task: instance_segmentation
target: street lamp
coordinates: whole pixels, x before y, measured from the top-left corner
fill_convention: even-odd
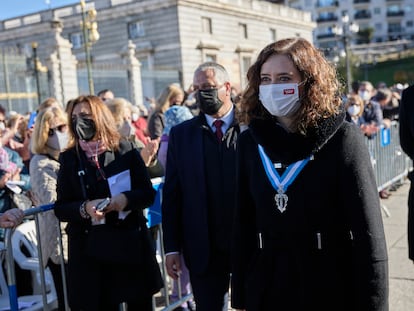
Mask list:
[[[41,94],[39,76],[39,72],[43,72],[44,73],[48,71],[47,67],[43,66],[40,61],[37,54],[38,43],[36,42],[32,42],[31,46],[32,46],[33,57],[34,67],[34,72],[36,84],[37,93],[38,105],[42,104],[41,103]]]
[[[346,74],[347,82],[347,86],[348,92],[352,92],[352,86],[351,82],[352,78],[351,71],[350,55],[349,50],[350,52],[349,46],[350,40],[353,35],[359,31],[359,25],[353,22],[350,22],[348,13],[342,16],[342,28],[338,27],[335,25],[332,29],[334,34],[341,38],[345,54]]]
[[[81,0],[80,2],[82,17],[81,27],[82,29],[84,40],[85,58],[86,62],[88,81],[90,95],[94,95],[94,87],[91,69],[91,48],[92,44],[99,40],[99,36],[98,27],[96,20],[97,13],[95,9],[91,9],[86,12],[85,9],[86,4],[84,0]]]

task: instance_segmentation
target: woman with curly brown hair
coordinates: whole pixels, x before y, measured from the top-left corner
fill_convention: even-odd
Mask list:
[[[232,306],[239,310],[388,310],[388,281],[387,252],[377,189],[368,152],[361,131],[354,125],[345,121],[345,114],[340,96],[340,84],[337,79],[335,70],[312,44],[301,38],[291,38],[278,41],[265,47],[247,73],[248,85],[242,97],[241,110],[244,122],[250,126],[239,138],[237,165],[237,200],[233,243]]]

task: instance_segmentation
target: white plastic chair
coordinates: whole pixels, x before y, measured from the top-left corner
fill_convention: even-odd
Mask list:
[[[21,269],[30,270],[32,276],[33,294],[38,295],[42,300],[41,273],[39,263],[39,259],[37,247],[38,242],[37,238],[35,220],[30,220],[19,225],[14,231],[11,238],[11,243],[13,250],[13,257]],[[47,304],[49,310],[56,308],[58,304],[55,286],[51,272],[49,268],[44,269],[46,291],[47,295]]]
[[[0,292],[1,290],[0,297],[0,311],[6,310],[10,310],[10,306],[9,289],[3,269],[4,265],[5,255],[6,251],[4,247],[4,243],[0,242]],[[43,310],[43,304],[41,295],[29,295],[23,296],[18,297],[18,303],[19,309],[23,309],[23,307],[25,311],[34,311]]]

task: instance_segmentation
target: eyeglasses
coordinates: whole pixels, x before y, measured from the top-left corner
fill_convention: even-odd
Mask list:
[[[354,102],[349,102],[349,105],[352,106],[362,106],[358,103]]]
[[[57,126],[54,128],[50,128],[48,134],[48,136],[53,136],[55,134],[56,130],[62,133],[62,132],[66,132],[68,126],[66,124],[62,124],[62,125]]]

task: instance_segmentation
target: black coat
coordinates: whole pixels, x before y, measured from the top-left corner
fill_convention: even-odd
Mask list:
[[[369,156],[362,134],[356,126],[344,121],[342,116],[324,121],[317,130],[312,131],[305,137],[295,134],[289,134],[272,120],[253,120],[248,131],[244,132],[239,139],[237,169],[237,201],[233,259],[232,292],[232,306],[238,308],[245,308],[250,311],[261,310],[388,310],[388,277],[387,252],[377,189]],[[258,143],[263,146],[272,163],[292,164],[313,154],[314,158],[303,169],[287,190],[288,200],[287,208],[282,214],[276,207],[274,199],[276,193],[266,175],[258,150]],[[262,237],[259,241],[259,232]]]
[[[204,115],[202,114],[172,128],[169,138],[165,183],[163,187],[163,200],[162,207],[164,238],[164,246],[166,253],[177,251],[183,252],[186,263],[191,273],[201,274],[205,272],[208,267],[210,258],[220,248],[226,255],[230,253],[230,246],[234,209],[236,144],[240,130],[238,124],[234,123],[226,132],[219,152],[209,153],[206,149],[206,139],[215,141],[216,137],[207,124]],[[207,175],[211,176],[213,172],[222,178],[217,180],[214,189],[207,188]],[[213,209],[217,212],[218,206],[211,206],[211,191],[216,191],[214,197],[221,196],[220,213],[214,213]],[[218,157],[219,167],[207,168],[207,157]],[[223,256],[220,260],[230,269],[228,256]],[[219,240],[221,245],[216,245]]]
[[[149,297],[160,289],[162,281],[149,240],[148,231],[143,213],[143,209],[151,205],[154,199],[155,194],[145,166],[136,148],[130,142],[121,142],[119,152],[106,151],[98,157],[106,179],[126,170],[130,170],[131,190],[124,192],[128,200],[128,204],[124,210],[132,212],[122,221],[118,221],[118,212],[111,212],[106,215],[106,225],[91,226],[91,221],[82,218],[79,211],[81,203],[85,201],[78,172],[80,168],[78,157],[75,148],[70,149],[62,153],[60,157],[60,168],[57,185],[57,199],[54,211],[59,220],[68,222],[67,230],[69,247],[68,262],[69,300],[72,308],[90,310],[100,310],[104,304],[118,304],[123,301],[135,301],[139,295]],[[86,174],[84,180],[88,200],[111,197],[107,180],[103,179],[96,169],[85,157],[83,151],[79,148],[80,157]],[[112,250],[118,247],[127,249],[124,255]],[[98,237],[92,244],[91,236]],[[130,255],[132,260],[127,260]]]
[[[413,85],[403,91],[400,105],[399,120],[399,125],[400,143],[403,150],[413,161],[414,159],[414,85]],[[412,260],[414,260],[414,183],[413,185],[414,177],[414,173],[410,171],[409,176],[410,181],[411,179],[411,185],[409,193],[408,204],[408,235],[409,257]]]

